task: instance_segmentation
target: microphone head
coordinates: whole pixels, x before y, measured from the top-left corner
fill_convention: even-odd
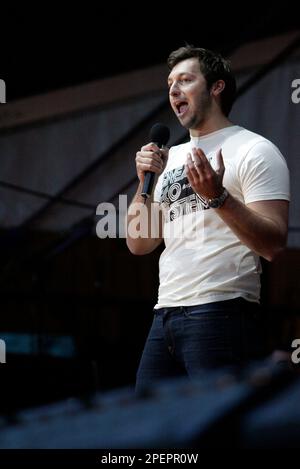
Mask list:
[[[170,132],[169,128],[165,125],[160,123],[155,123],[152,127],[149,134],[150,140],[152,142],[156,143],[160,148],[164,145],[166,145],[170,137]]]

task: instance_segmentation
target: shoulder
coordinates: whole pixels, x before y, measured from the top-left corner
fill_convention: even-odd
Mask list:
[[[225,142],[225,146],[233,145],[238,148],[244,152],[250,149],[258,144],[265,143],[273,145],[270,141],[261,135],[257,133],[253,132],[242,127],[238,127],[238,130],[228,138]]]
[[[224,143],[224,151],[235,155],[239,165],[246,161],[260,159],[268,160],[270,158],[278,159],[285,163],[285,160],[278,147],[271,141],[259,134],[240,127],[240,131],[235,134]]]

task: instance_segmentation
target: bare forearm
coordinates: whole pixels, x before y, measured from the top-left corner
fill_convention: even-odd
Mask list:
[[[147,199],[145,204],[144,198],[141,195],[142,187],[142,183],[140,183],[137,191],[129,207],[127,217],[127,246],[132,253],[138,255],[143,255],[151,252],[163,241],[160,234],[161,230],[161,225],[159,220],[154,220],[155,213],[154,215],[153,197]]]
[[[288,200],[259,200],[245,205],[230,194],[220,208],[213,209],[236,235],[240,240],[244,244],[259,255],[270,261],[272,261],[284,248],[286,243],[288,222]],[[193,157],[188,152],[185,168],[188,180],[192,188],[196,193],[209,200],[219,198],[224,189],[223,184],[223,179],[225,168],[221,148],[216,155],[217,167],[215,171],[210,164],[204,152],[199,148],[192,148]]]
[[[231,229],[241,241],[244,244],[259,255],[270,261],[274,259],[278,253],[284,249],[286,241],[286,233],[285,229],[270,218],[257,212],[239,201],[230,194],[221,208],[215,210],[222,219]]]

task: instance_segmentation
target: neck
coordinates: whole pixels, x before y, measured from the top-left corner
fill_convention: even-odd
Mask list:
[[[204,120],[198,128],[193,129],[189,129],[191,137],[201,137],[216,131],[233,125],[233,123],[226,117],[222,114],[218,114],[217,116],[211,116]]]

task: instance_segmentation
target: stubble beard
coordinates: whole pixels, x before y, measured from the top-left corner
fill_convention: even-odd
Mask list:
[[[208,115],[211,108],[211,99],[209,94],[207,91],[202,94],[197,103],[195,107],[197,109],[196,110],[186,123],[182,123],[183,126],[188,130],[196,130],[202,127],[203,124],[207,118]]]

